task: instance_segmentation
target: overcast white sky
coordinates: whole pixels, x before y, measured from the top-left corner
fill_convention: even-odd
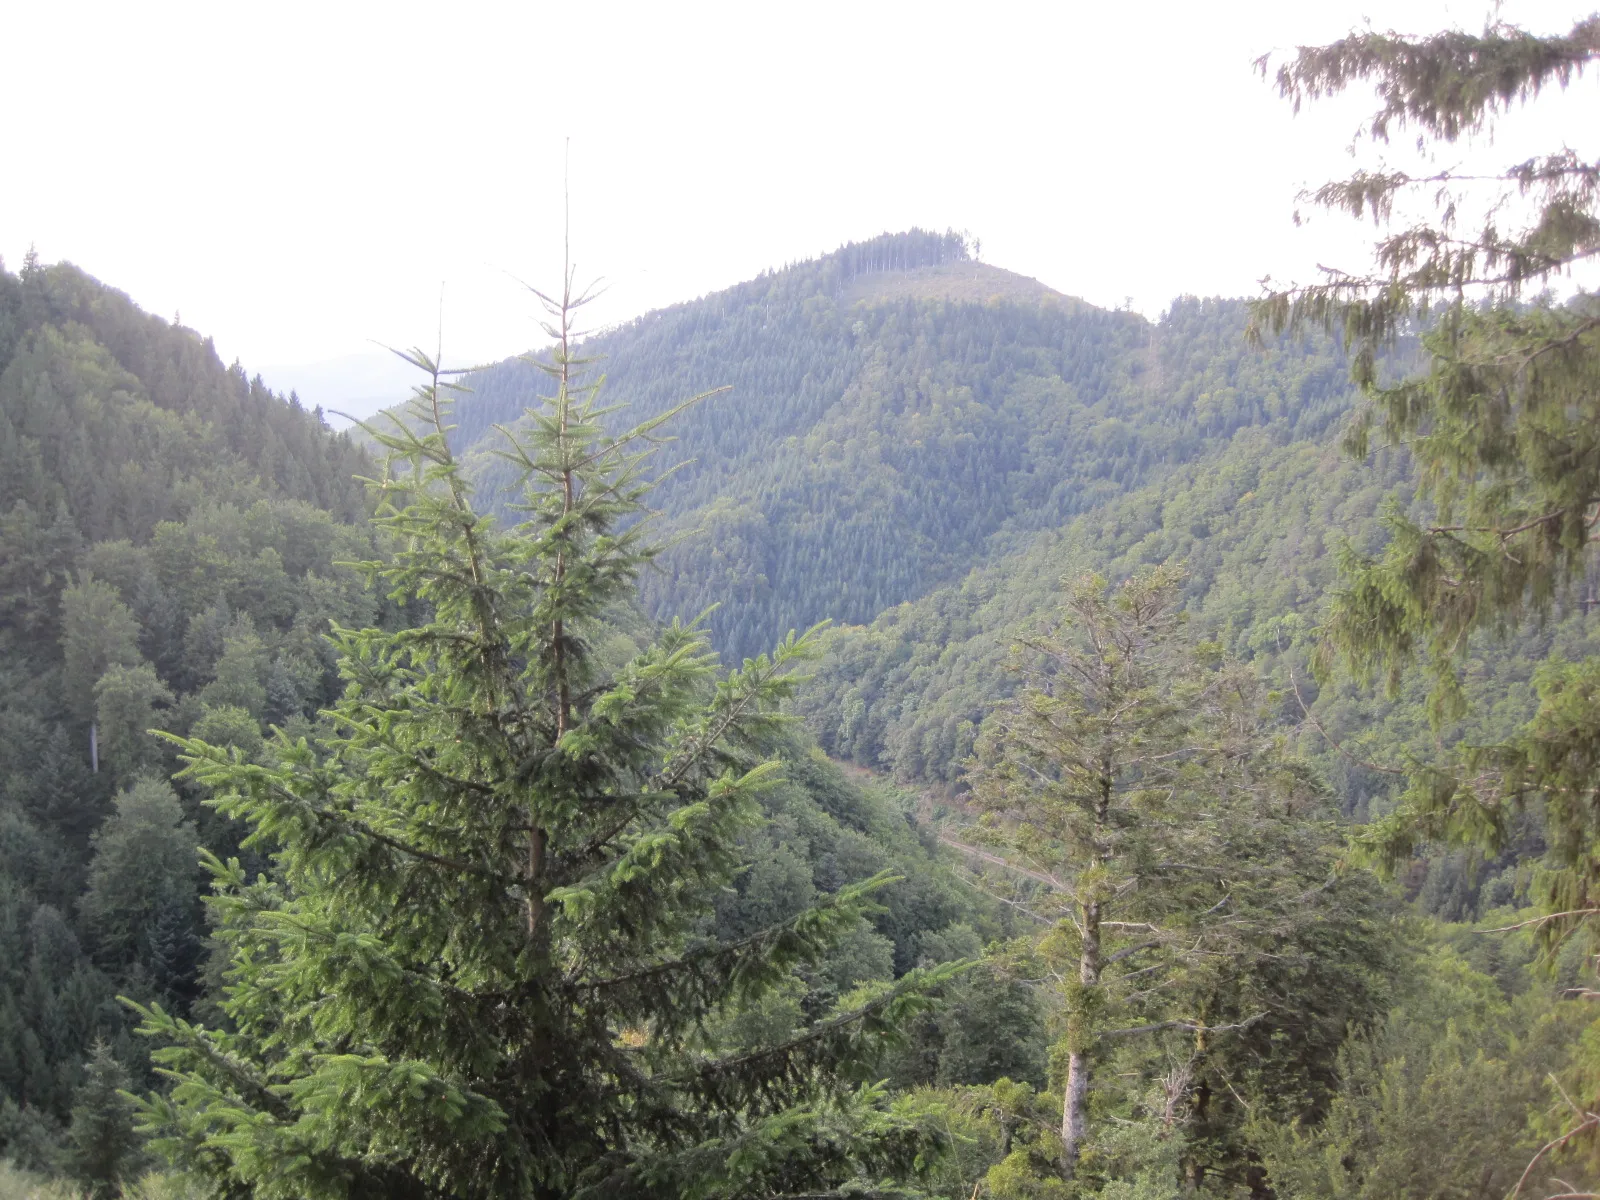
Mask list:
[[[364,353],[371,342],[432,343],[441,282],[445,284],[445,346],[463,360],[500,357],[542,340],[513,275],[548,285],[560,278],[562,144],[570,135],[574,258],[583,274],[611,282],[596,320],[615,321],[889,229],[956,227],[981,237],[983,258],[1106,306],[1125,300],[1153,316],[1177,293],[1253,293],[1261,276],[1305,277],[1317,261],[1351,261],[1368,232],[1328,217],[1298,231],[1290,221],[1296,189],[1347,169],[1343,149],[1368,99],[1293,116],[1250,68],[1257,54],[1331,40],[1363,22],[1413,33],[1484,24],[1490,0],[1344,0],[1193,3],[736,3],[563,4],[147,3],[16,0],[5,12],[0,252],[13,270],[31,242],[45,260],[70,259],[163,316],[176,312],[252,369]],[[1595,124],[1595,79],[1530,116],[1533,149]],[[1591,5],[1506,0],[1501,15],[1540,29],[1565,28]],[[1508,129],[1493,157],[1507,158],[1520,134]]]

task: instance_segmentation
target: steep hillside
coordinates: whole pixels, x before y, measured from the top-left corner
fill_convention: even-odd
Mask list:
[[[0,1153],[31,1162],[44,1156],[68,1110],[90,1042],[105,1037],[128,1064],[144,1062],[114,997],[120,992],[184,1008],[194,998],[202,935],[196,845],[236,853],[238,833],[165,779],[177,763],[146,729],[198,730],[251,754],[260,747],[267,721],[303,731],[341,687],[324,635],[330,620],[362,625],[378,618],[384,605],[343,562],[376,555],[359,474],[371,474],[371,460],[346,437],[219,359],[207,339],[139,310],[128,298],[68,266],[28,263],[19,276],[0,271]]]
[[[1374,464],[1352,462],[1326,439],[1280,440],[1269,427],[1240,430],[1225,446],[968,572],[961,580],[882,613],[870,624],[836,630],[830,654],[801,703],[813,730],[829,753],[919,784],[956,785],[984,714],[1013,686],[1005,666],[1011,645],[1050,617],[1062,602],[1062,580],[1091,570],[1121,580],[1146,565],[1176,560],[1187,567],[1186,604],[1195,635],[1254,665],[1274,685],[1278,719],[1333,785],[1348,813],[1363,819],[1387,806],[1397,780],[1362,762],[1393,763],[1408,749],[1426,758],[1434,744],[1416,679],[1394,700],[1344,682],[1320,691],[1308,670],[1315,625],[1338,576],[1331,548],[1342,538],[1369,552],[1383,542],[1380,509],[1388,495],[1409,496],[1411,464],[1403,453],[1387,452]],[[1473,702],[1468,722],[1443,731],[1444,739],[1486,741],[1507,736],[1534,712],[1533,672],[1550,655],[1570,662],[1600,652],[1600,623],[1589,604],[1575,603],[1559,620],[1502,642],[1482,640],[1462,676]],[[1491,869],[1465,884],[1473,897],[1494,874]]]
[[[1092,307],[1080,300],[1062,295],[1037,280],[988,264],[964,258],[903,270],[875,271],[857,275],[841,290],[837,302],[847,307],[859,304],[873,306],[905,300],[985,304],[1008,303],[1082,311]]]
[[[788,630],[826,619],[856,624],[963,575],[971,566],[1199,457],[1245,426],[1267,426],[1279,440],[1319,436],[1348,406],[1348,385],[1332,346],[1312,339],[1251,353],[1243,342],[1244,310],[1237,302],[1182,300],[1156,325],[1134,314],[1100,310],[1006,271],[972,261],[962,239],[914,232],[880,238],[648,316],[588,340],[583,351],[601,361],[608,399],[639,420],[701,391],[729,387],[679,419],[662,465],[685,464],[654,497],[675,546],[643,588],[644,603],[655,616],[693,612],[720,603],[711,625],[718,644],[735,658],[754,653]],[[508,475],[492,454],[491,424],[514,424],[544,382],[532,364],[510,361],[468,379],[473,392],[458,408],[459,436],[484,487],[498,487]]]
[[[318,415],[285,402],[239,367],[224,367],[207,338],[141,311],[127,298],[67,264],[25,268],[20,278],[0,271],[0,512],[22,501],[38,514],[67,513],[83,538],[147,537],[159,521],[182,516],[199,496],[245,503],[268,496],[303,501],[353,521],[364,513],[364,493],[353,477],[365,471],[368,459],[348,438],[331,435]]]

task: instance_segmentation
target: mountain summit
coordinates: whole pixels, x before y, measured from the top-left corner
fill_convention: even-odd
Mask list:
[[[681,467],[656,495],[666,534],[678,540],[644,584],[643,600],[654,615],[692,614],[717,603],[712,630],[722,650],[741,659],[788,630],[828,619],[856,625],[960,576],[1004,547],[1119,495],[1246,426],[1274,419],[1266,395],[1287,389],[1276,353],[1248,359],[1243,345],[1243,305],[1183,300],[1157,325],[1134,313],[1105,311],[975,258],[962,236],[912,231],[875,238],[641,318],[593,337],[583,347],[606,374],[606,397],[640,420],[698,393],[729,387],[679,418],[661,464]],[[515,425],[545,384],[530,362],[510,360],[468,378],[472,393],[458,404],[456,437],[482,487],[501,488],[508,476],[492,451],[495,424]],[[1344,407],[1347,385],[1325,349],[1292,352],[1295,401],[1278,416],[1294,422],[1323,421]]]

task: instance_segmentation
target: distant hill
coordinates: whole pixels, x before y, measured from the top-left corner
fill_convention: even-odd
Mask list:
[[[352,441],[329,430],[319,416],[278,396],[237,364],[224,366],[209,339],[138,309],[126,295],[102,284],[69,264],[24,269],[19,277],[0,271],[0,513],[24,502],[38,513],[66,512],[84,538],[144,537],[162,520],[181,517],[202,496],[246,503],[261,495],[301,500],[353,520],[365,511],[364,492],[355,479],[371,462]]]
[[[657,494],[663,534],[679,540],[644,586],[643,600],[654,615],[691,614],[720,603],[711,623],[718,645],[735,658],[757,652],[788,630],[828,618],[854,625],[962,576],[973,566],[1206,453],[1241,428],[1262,425],[1284,439],[1319,435],[1348,408],[1349,388],[1334,348],[1314,338],[1250,353],[1243,342],[1244,307],[1236,302],[1179,300],[1161,322],[1095,308],[1014,273],[974,261],[961,237],[912,231],[859,243],[697,300],[655,312],[591,339],[583,349],[601,360],[609,401],[630,406],[624,417],[643,418],[706,389],[732,387],[679,419],[662,464],[687,463]],[[484,488],[503,487],[508,471],[491,455],[493,423],[515,425],[545,381],[529,364],[511,360],[468,379],[474,393],[457,407],[457,439]]]

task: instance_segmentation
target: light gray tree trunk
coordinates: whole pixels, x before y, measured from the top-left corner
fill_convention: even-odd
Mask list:
[[[1090,1026],[1095,1005],[1086,1002],[1093,991],[1099,987],[1102,969],[1102,905],[1099,897],[1085,898],[1080,897],[1079,904],[1082,926],[1079,968],[1080,991],[1075,1003],[1079,1011],[1070,1018],[1068,1072],[1063,1098],[1061,1172],[1067,1182],[1073,1180],[1087,1133],[1087,1101],[1090,1079],[1093,1032]],[[1107,824],[1114,785],[1114,774],[1109,760],[1103,763],[1098,800],[1095,810],[1094,850],[1088,864],[1091,870],[1104,862],[1108,851],[1103,835]]]
[[[1090,1076],[1090,1035],[1086,1013],[1073,1023],[1080,1026],[1069,1033],[1073,1040],[1068,1059],[1068,1074],[1063,1098],[1061,1170],[1064,1178],[1070,1182],[1074,1176],[1087,1132],[1087,1099]],[[1084,935],[1080,957],[1079,981],[1085,992],[1098,986],[1101,968],[1100,906],[1096,901],[1083,906]]]

